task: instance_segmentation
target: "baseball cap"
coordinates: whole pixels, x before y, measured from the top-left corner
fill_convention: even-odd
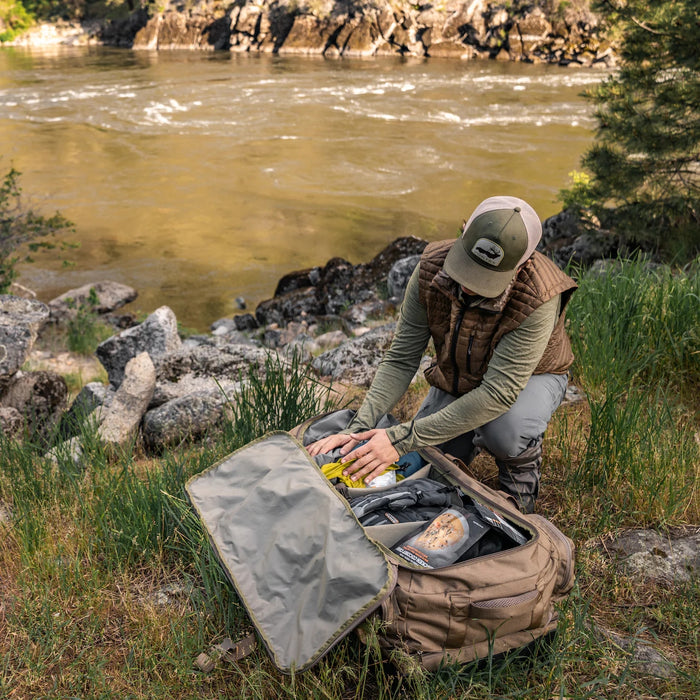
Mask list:
[[[523,200],[509,196],[495,196],[486,199],[478,205],[465,225],[463,231],[446,256],[444,267],[446,273],[461,285],[484,297],[497,297],[506,289],[515,275],[519,266],[532,255],[542,235],[541,221],[532,207]]]

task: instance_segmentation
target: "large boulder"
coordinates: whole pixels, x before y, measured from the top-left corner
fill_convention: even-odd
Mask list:
[[[154,361],[178,350],[182,343],[178,334],[176,316],[168,306],[162,306],[146,318],[141,324],[123,331],[102,342],[96,349],[96,355],[106,370],[110,383],[117,388],[122,382],[126,365],[132,358],[143,352],[147,352]]]
[[[95,283],[87,284],[75,289],[70,290],[53,299],[48,304],[53,320],[62,321],[75,317],[82,308],[96,314],[107,314],[136,299],[138,291],[126,285],[111,281],[101,281]]]
[[[383,326],[376,328],[357,338],[350,340],[335,348],[324,353],[313,360],[312,366],[321,376],[327,376],[340,381],[360,386],[369,386],[384,354],[389,347],[393,339],[396,323],[390,323]]]
[[[5,294],[0,296],[0,378],[9,376],[15,373],[24,363],[31,350],[40,329],[49,317],[49,308],[41,302],[32,299],[28,299]]]
[[[248,344],[226,343],[226,337],[213,337],[195,344],[185,344],[178,350],[156,359],[157,378],[160,385],[166,382],[176,382],[187,374],[193,377],[209,377],[234,381],[238,380],[240,376],[247,377],[250,371],[262,371],[270,357],[279,358],[275,351]]]
[[[227,397],[235,395],[238,391],[240,383],[223,377],[201,376],[196,376],[190,373],[180,377],[175,381],[162,380],[157,383],[149,408],[152,409],[173,400],[182,398],[188,395],[202,392],[222,394]]]
[[[200,437],[220,423],[224,417],[230,397],[225,396],[221,391],[213,389],[194,392],[172,400],[146,413],[143,420],[142,432],[145,445],[153,452],[159,452],[166,447]]]
[[[156,382],[155,369],[148,353],[144,351],[127,362],[124,372],[124,378],[114,396],[108,409],[104,412],[101,424],[98,429],[98,436],[102,443],[109,447],[115,447],[124,446],[133,441],[136,435],[142,418],[152,398]]]

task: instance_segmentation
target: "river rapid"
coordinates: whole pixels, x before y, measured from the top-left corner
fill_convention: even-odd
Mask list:
[[[184,326],[205,331],[214,320],[237,312],[235,298],[244,296],[250,309],[273,294],[277,279],[291,270],[323,264],[336,255],[356,263],[369,260],[394,238],[410,234],[434,241],[456,235],[462,221],[483,197],[510,193],[530,201],[543,219],[559,211],[556,196],[592,139],[592,109],[579,94],[605,77],[598,70],[505,62],[385,58],[360,60],[196,52],[143,52],[96,48],[0,49],[0,168],[21,170],[24,195],[40,212],[60,211],[77,225],[65,238],[80,245],[78,249],[37,254],[33,263],[20,265],[20,281],[46,300],[81,284],[108,278],[131,285],[140,292],[130,310],[148,312],[167,303]]]

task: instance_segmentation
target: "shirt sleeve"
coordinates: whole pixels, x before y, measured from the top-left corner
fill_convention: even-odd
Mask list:
[[[559,315],[560,297],[556,296],[539,307],[514,330],[504,335],[496,347],[481,384],[477,387],[434,414],[389,428],[386,432],[400,455],[426,445],[436,445],[481,426],[503,414],[511,407],[537,367],[554,329]]]
[[[390,412],[408,388],[420,365],[421,359],[430,339],[426,312],[419,299],[418,265],[408,283],[400,310],[394,338],[378,367],[370,388],[355,418],[344,432],[354,432],[373,428],[382,415]]]

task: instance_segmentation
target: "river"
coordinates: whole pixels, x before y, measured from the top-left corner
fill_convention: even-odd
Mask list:
[[[459,225],[482,198],[501,193],[517,195],[531,202],[543,219],[559,210],[555,197],[591,141],[594,124],[590,106],[579,94],[604,76],[598,70],[484,61],[384,58],[358,60],[180,51],[153,52],[98,48],[64,48],[41,50],[5,48],[0,49],[0,167],[3,174],[12,166],[21,171],[24,194],[36,209],[48,214],[58,209],[77,225],[66,237],[80,248],[37,254],[33,263],[19,266],[21,283],[36,290],[43,301],[84,283],[110,278],[136,287],[140,296],[128,308],[145,313],[167,303],[184,326],[204,331],[215,319],[236,313],[235,298],[244,296],[250,309],[272,295],[277,280],[288,271],[323,264],[336,255],[355,263],[367,261],[397,236],[411,235],[436,240],[456,235]]]

